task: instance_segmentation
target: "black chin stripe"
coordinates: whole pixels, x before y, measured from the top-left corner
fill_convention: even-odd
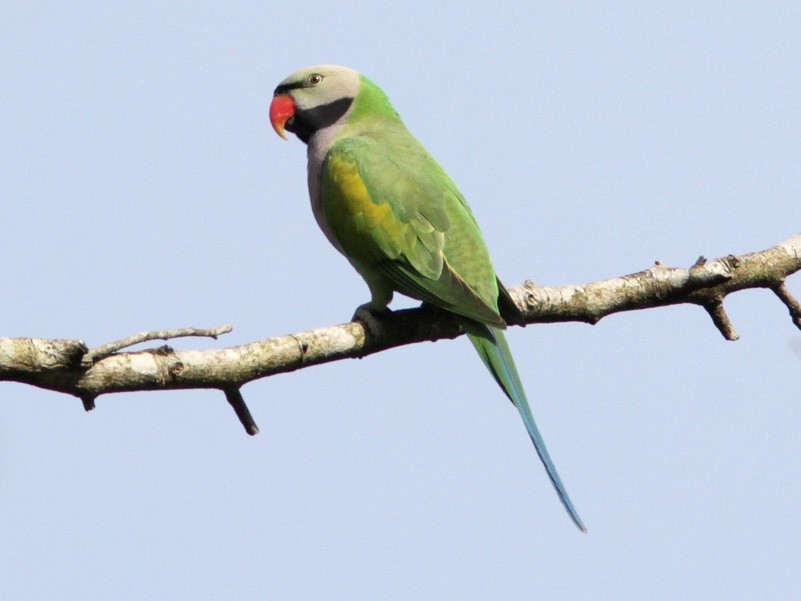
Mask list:
[[[334,124],[337,121],[346,113],[352,104],[354,99],[350,97],[344,97],[332,102],[305,110],[298,110],[295,114],[286,124],[286,129],[291,132],[296,134],[303,142],[308,142],[309,137],[319,130]]]

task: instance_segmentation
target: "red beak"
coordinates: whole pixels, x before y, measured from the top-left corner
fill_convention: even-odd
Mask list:
[[[282,95],[274,97],[271,103],[269,113],[272,126],[276,133],[285,140],[288,139],[285,132],[285,122],[294,115],[296,110],[295,104],[293,100],[290,96]]]

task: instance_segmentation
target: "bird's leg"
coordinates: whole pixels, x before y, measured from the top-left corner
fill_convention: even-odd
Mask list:
[[[380,320],[382,316],[387,316],[393,312],[386,306],[376,309],[371,301],[358,306],[352,318],[352,321],[357,321],[363,324],[368,333],[373,337],[378,337],[381,329],[381,322]]]
[[[379,308],[375,307],[371,301],[358,306],[353,315],[352,321],[361,321],[381,316],[389,315],[393,311],[386,306]]]
[[[378,336],[381,326],[380,321],[380,317],[389,315],[391,311],[388,306],[392,299],[393,295],[392,289],[384,285],[382,280],[378,279],[374,281],[367,281],[371,292],[371,301],[361,305],[357,308],[351,320],[363,323],[368,332],[374,337]]]

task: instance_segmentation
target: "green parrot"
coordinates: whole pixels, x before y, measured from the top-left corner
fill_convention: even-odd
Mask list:
[[[382,90],[370,80],[349,67],[322,65],[303,69],[285,79],[276,87],[270,109],[270,123],[283,139],[289,130],[307,145],[309,195],[316,221],[332,245],[347,258],[369,286],[371,301],[359,308],[375,314],[387,312],[395,291],[456,314],[485,365],[518,410],[536,450],[568,514],[583,532],[584,526],[554,466],[532,414],[503,330],[509,324],[524,324],[523,315],[497,277],[476,220],[456,185],[405,126]]]

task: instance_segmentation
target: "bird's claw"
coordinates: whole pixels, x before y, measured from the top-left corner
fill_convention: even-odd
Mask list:
[[[388,307],[381,310],[373,309],[370,303],[365,303],[357,308],[352,318],[352,321],[357,321],[363,324],[368,333],[373,337],[378,337],[381,329],[381,324],[380,319],[389,315],[391,311]]]

